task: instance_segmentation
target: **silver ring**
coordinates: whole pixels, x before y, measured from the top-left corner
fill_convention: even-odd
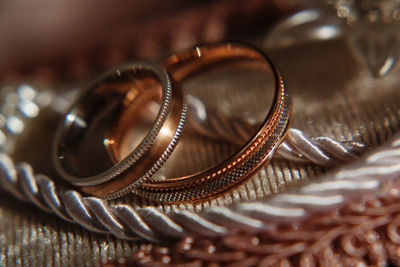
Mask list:
[[[83,192],[86,187],[90,189],[98,187],[96,191],[100,191],[111,182],[115,185],[106,193],[101,194],[109,198],[116,197],[139,185],[152,176],[162,166],[174,149],[181,133],[186,116],[186,107],[183,94],[178,85],[172,81],[168,73],[160,66],[147,63],[132,63],[123,65],[106,72],[90,84],[79,98],[75,102],[65,116],[64,120],[60,124],[56,133],[53,148],[53,163],[58,173],[66,180],[77,186],[82,186]],[[151,128],[135,149],[117,163],[113,163],[105,147],[103,153],[97,153],[104,144],[99,144],[95,151],[88,151],[84,145],[84,141],[92,138],[91,131],[97,133],[93,129],[97,125],[102,127],[102,120],[109,120],[112,116],[118,116],[118,112],[124,107],[120,104],[125,100],[134,86],[128,86],[133,81],[144,77],[155,79],[161,86],[161,107]],[[86,172],[80,168],[79,153],[84,153],[96,163],[97,157],[104,170],[94,173]],[[173,136],[167,136],[169,143],[160,149],[160,145],[155,144],[166,126],[168,131],[173,132]],[[146,164],[143,164],[143,157],[146,157]],[[112,180],[121,180],[125,181],[120,183]],[[101,136],[97,139],[101,140]]]

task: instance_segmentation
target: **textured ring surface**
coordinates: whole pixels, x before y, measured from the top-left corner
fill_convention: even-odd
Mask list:
[[[180,81],[196,73],[199,69],[226,59],[248,59],[261,60],[272,70],[275,80],[275,91],[274,102],[268,115],[257,132],[246,144],[241,147],[240,151],[215,166],[195,174],[182,177],[160,180],[153,180],[145,183],[140,187],[136,188],[132,191],[141,196],[158,201],[176,203],[184,201],[198,201],[207,198],[213,198],[242,183],[268,162],[274,151],[283,139],[288,128],[290,113],[290,98],[279,71],[262,52],[250,46],[242,44],[226,43],[199,46],[187,51],[173,55],[164,62],[164,66],[171,74],[175,80]]]
[[[114,198],[125,194],[153,175],[163,164],[172,152],[182,131],[186,115],[186,106],[184,102],[184,97],[179,87],[172,81],[167,72],[160,67],[146,63],[133,63],[120,66],[105,73],[93,82],[76,101],[68,112],[59,127],[55,139],[53,155],[54,164],[58,172],[62,177],[75,185],[81,186],[81,191],[104,198]],[[110,165],[103,171],[87,175],[80,175],[77,167],[72,165],[73,161],[78,161],[75,154],[83,151],[80,146],[86,131],[90,129],[91,124],[98,123],[96,116],[113,112],[115,118],[123,109],[130,105],[142,106],[143,102],[143,95],[147,94],[154,95],[150,90],[160,90],[161,100],[160,109],[151,128],[137,146],[124,158],[114,164],[108,152],[103,154],[104,158],[110,161]],[[107,146],[119,141],[110,139],[106,135],[101,137],[101,145],[106,152]],[[149,79],[162,86],[140,86],[149,83]],[[142,85],[140,80],[146,80]],[[89,151],[88,153],[99,154]]]

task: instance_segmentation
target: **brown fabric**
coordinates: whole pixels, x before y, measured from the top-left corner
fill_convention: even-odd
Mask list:
[[[345,40],[334,40],[269,51],[269,54],[283,72],[293,97],[294,108],[292,126],[300,129],[311,136],[330,136],[340,140],[354,140],[364,142],[370,147],[380,144],[394,132],[399,131],[400,105],[400,93],[398,79],[400,72],[399,65],[383,79],[373,79],[367,70],[353,55]],[[0,198],[0,266],[91,266],[102,260],[129,257],[137,248],[139,244],[120,240],[114,237],[91,233],[78,226],[67,223],[53,215],[44,213],[31,205],[20,203],[8,195],[3,194]],[[181,205],[190,209],[198,210],[211,205],[222,205],[243,199],[253,199],[275,193],[323,172],[324,170],[311,166],[301,166],[285,161],[274,160],[253,178],[235,191],[217,199],[194,205]],[[140,205],[151,204],[149,201],[138,199],[133,196],[129,196],[121,201]],[[160,206],[166,210],[174,206]],[[44,158],[39,161],[49,163]]]

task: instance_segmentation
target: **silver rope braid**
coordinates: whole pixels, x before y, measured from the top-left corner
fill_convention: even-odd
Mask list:
[[[325,137],[307,138],[300,130],[291,128],[278,150],[276,152],[274,156],[301,163],[313,163],[323,167],[341,164],[358,158],[358,156],[365,147],[364,145],[358,142],[350,141],[339,142],[329,137]]]
[[[300,130],[291,128],[279,149],[275,152],[274,156],[300,163],[313,163],[325,167],[341,164],[358,158],[358,155],[365,146],[361,143],[349,141],[347,142],[340,142],[328,137],[307,138]],[[186,129],[197,134],[210,138],[242,146],[246,141],[250,139],[259,125],[255,124],[250,124],[244,117],[234,117],[228,116],[224,113],[207,107],[202,101],[193,96],[189,95],[187,96],[190,113],[188,115]]]
[[[151,206],[139,208],[121,204],[109,205],[106,201],[93,197],[83,197],[79,192],[64,188],[57,188],[53,181],[44,175],[35,175],[29,164],[24,163],[16,164],[5,154],[0,154],[0,184],[2,188],[18,198],[33,203],[44,210],[56,214],[65,220],[79,224],[89,230],[102,233],[111,233],[120,238],[127,239],[145,239],[153,241],[161,241],[180,238],[189,235],[219,236],[238,229],[252,231],[272,227],[276,222],[283,223],[293,223],[293,221],[303,219],[317,211],[332,209],[344,204],[348,198],[356,196],[365,191],[373,191],[379,188],[383,181],[398,178],[400,174],[400,135],[397,135],[392,141],[371,153],[365,158],[318,179],[311,183],[285,193],[254,201],[244,202],[223,207],[210,207],[198,213],[178,208],[165,212]],[[319,149],[310,139],[303,140],[304,136],[297,130],[291,131],[300,135],[300,140],[290,140],[296,143],[306,141],[301,147],[310,154],[315,156],[314,146]],[[306,143],[313,144],[313,149],[304,147]],[[322,141],[319,145],[323,144],[330,141]],[[342,155],[337,151],[329,151]],[[340,147],[342,151],[347,146]]]

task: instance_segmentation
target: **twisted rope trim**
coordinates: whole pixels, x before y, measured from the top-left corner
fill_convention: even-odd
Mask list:
[[[400,185],[399,181],[385,183],[378,193],[364,194],[358,199],[348,201],[345,206],[331,212],[318,213],[298,223],[287,225],[278,225],[274,228],[255,233],[242,231],[219,237],[187,237],[177,242],[167,244],[142,244],[136,252],[126,258],[109,260],[100,263],[99,266],[105,267],[154,266],[241,266],[298,266],[302,267],[321,266],[400,266],[400,235],[398,230],[400,226]]]
[[[34,174],[31,166],[25,162],[16,164],[5,154],[0,154],[0,187],[21,200],[32,203],[44,210],[56,214],[64,220],[78,224],[91,231],[102,233],[110,233],[122,239],[145,239],[153,241],[163,241],[171,239],[179,239],[189,235],[212,236],[219,236],[235,230],[255,231],[268,228],[277,222],[283,224],[305,219],[316,212],[329,210],[345,204],[348,198],[358,195],[365,191],[372,191],[378,189],[383,180],[398,178],[400,173],[400,135],[397,135],[392,141],[353,164],[331,173],[311,183],[285,193],[254,201],[244,202],[222,207],[216,206],[207,208],[198,213],[178,208],[165,213],[154,207],[150,206],[138,208],[123,204],[110,205],[106,201],[93,197],[83,197],[79,192],[66,188],[57,188],[53,181],[43,174]],[[330,155],[341,155],[354,154],[348,150],[348,144],[339,143],[329,138],[317,139],[308,139],[298,130],[291,129],[289,136],[288,144],[295,144],[291,149],[301,148],[302,154],[301,158],[310,159],[309,155],[314,156],[314,160],[323,155],[331,159]],[[326,140],[320,142],[314,140]]]
[[[291,128],[276,154],[275,152],[275,156],[300,163],[313,163],[324,167],[341,164],[357,158],[356,154],[364,147],[361,143],[349,141],[347,142],[339,142],[331,138],[327,137],[308,138],[299,130]],[[202,101],[191,95],[187,95],[189,109],[194,112],[189,113],[187,129],[209,138],[221,141],[227,141],[240,147],[250,139],[253,134],[260,125],[250,123],[243,117],[231,117],[224,113],[206,106]]]

